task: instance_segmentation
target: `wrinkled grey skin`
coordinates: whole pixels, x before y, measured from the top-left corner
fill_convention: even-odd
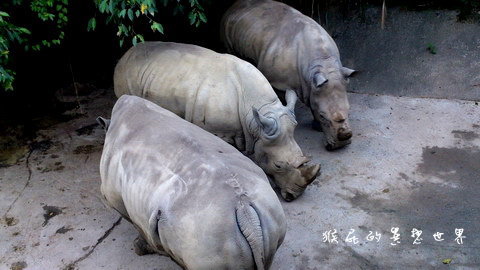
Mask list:
[[[135,250],[139,255],[154,252],[169,256],[185,269],[268,269],[276,251],[283,241],[286,231],[286,218],[277,196],[272,189],[264,172],[233,147],[215,136],[151,102],[135,96],[124,95],[115,104],[106,137],[100,165],[101,191],[109,205],[134,224],[141,234],[135,241]]]
[[[221,29],[222,39],[229,52],[235,53],[244,58],[252,60],[275,88],[285,91],[291,89],[295,91],[302,102],[311,108],[317,126],[319,122],[325,136],[325,145],[329,151],[349,144],[352,134],[348,119],[349,104],[346,91],[348,78],[354,71],[342,66],[338,49],[334,41],[329,35],[318,23],[294,9],[280,2],[261,0],[238,0],[225,14],[222,20]]]
[[[320,165],[305,165],[310,160],[304,156],[294,137],[294,130],[297,124],[293,111],[297,97],[293,91],[287,93],[287,106],[283,106],[265,77],[252,65],[232,55],[220,54],[204,48],[192,45],[162,42],[145,42],[130,49],[120,60],[116,67],[114,77],[114,87],[116,95],[130,94],[146,98],[171,111],[188,121],[195,124],[225,140],[250,156],[267,174],[271,175],[278,186],[284,199],[290,201],[301,195],[305,189],[316,177],[320,169]]]

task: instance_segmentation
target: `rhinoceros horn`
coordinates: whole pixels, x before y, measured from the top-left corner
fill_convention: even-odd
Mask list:
[[[297,97],[296,93],[292,90],[287,90],[285,94],[285,98],[287,103],[286,107],[293,112],[294,112],[295,108],[296,100],[297,102]]]
[[[319,72],[315,74],[313,78],[314,83],[316,87],[319,87],[325,84],[328,80],[322,73]]]
[[[321,165],[319,164],[311,165],[307,165],[307,163],[311,161],[311,157],[307,156],[302,156],[299,162],[301,164],[298,168],[305,181],[304,185],[306,186],[313,182],[320,173]]]
[[[257,123],[268,137],[272,137],[277,133],[278,127],[277,121],[274,118],[266,117],[260,114],[259,113],[257,109],[252,107],[253,114],[255,119]]]
[[[321,165],[320,164],[316,164],[314,165],[306,165],[299,167],[301,174],[306,180],[306,185],[308,185],[312,183],[316,178],[319,174],[321,167]]]

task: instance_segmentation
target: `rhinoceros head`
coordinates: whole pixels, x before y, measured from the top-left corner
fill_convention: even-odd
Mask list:
[[[311,78],[310,105],[315,121],[320,124],[320,128],[324,132],[326,149],[330,151],[344,146],[350,144],[352,135],[348,119],[349,105],[346,88],[347,88],[348,78],[356,71],[343,67],[339,69],[331,70],[324,72],[318,69],[313,72]]]
[[[300,196],[308,185],[313,182],[320,170],[320,165],[306,165],[311,160],[304,156],[300,148],[294,138],[294,131],[297,124],[293,111],[296,100],[296,94],[292,91],[288,91],[286,95],[287,103],[287,107],[262,108],[263,114],[253,108],[253,114],[256,122],[259,127],[259,133],[254,146],[254,159],[263,170],[268,174],[272,176],[275,183],[281,190],[281,195],[285,200],[290,201]]]

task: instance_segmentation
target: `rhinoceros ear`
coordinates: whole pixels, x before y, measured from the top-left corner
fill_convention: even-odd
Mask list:
[[[344,67],[343,68],[342,66],[341,71],[345,78],[351,77],[356,71],[356,70],[351,69]]]
[[[319,72],[314,75],[313,80],[314,84],[317,88],[320,87],[325,84],[329,80],[321,73]]]
[[[295,107],[295,105],[297,101],[297,94],[292,90],[287,90],[285,94],[286,104],[287,102],[286,107],[294,113]]]
[[[259,113],[257,109],[252,107],[253,114],[254,118],[258,125],[262,128],[263,132],[268,136],[266,137],[272,137],[277,133],[278,127],[277,122],[274,118],[266,117],[260,114]]]
[[[108,129],[110,124],[110,120],[99,116],[99,117],[96,118],[97,123],[100,124],[100,125],[106,132]]]

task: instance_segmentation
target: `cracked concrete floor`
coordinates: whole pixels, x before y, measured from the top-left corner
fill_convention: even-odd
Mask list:
[[[272,269],[440,269],[454,266],[458,269],[477,269],[480,265],[480,202],[478,182],[480,178],[480,107],[472,101],[425,99],[357,94],[350,94],[351,106],[351,124],[354,131],[354,142],[346,148],[335,152],[327,152],[321,145],[322,134],[310,129],[311,116],[302,104],[297,105],[298,128],[295,136],[305,152],[322,164],[322,174],[299,200],[290,203],[282,202],[288,221],[287,235],[275,258]],[[104,206],[101,200],[98,169],[104,133],[93,121],[97,115],[108,116],[114,101],[113,97],[106,95],[84,105],[87,115],[40,131],[30,153],[16,165],[0,169],[0,212],[2,216],[0,235],[0,269],[181,269],[169,258],[156,255],[138,256],[133,252],[132,242],[136,236],[133,226],[111,209]],[[324,243],[322,235],[324,231],[337,230],[338,243]],[[421,244],[414,246],[410,231],[414,228],[422,230]],[[392,247],[391,227],[399,227],[400,243]],[[455,228],[464,228],[463,246],[455,242]],[[357,244],[344,241],[351,228],[359,239]],[[365,240],[370,231],[382,234],[379,242]],[[433,239],[434,232],[443,232],[444,241],[438,242]],[[446,259],[451,259],[449,266],[441,262]]]

